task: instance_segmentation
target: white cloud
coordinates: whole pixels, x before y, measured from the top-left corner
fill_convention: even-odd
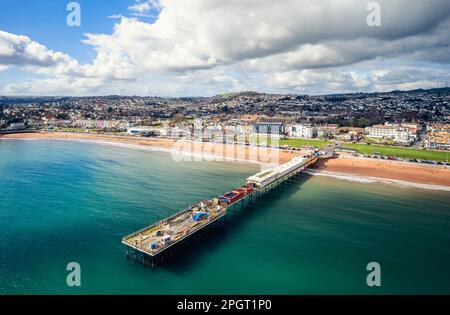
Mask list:
[[[140,15],[155,10],[160,11],[158,18],[152,23],[117,15],[118,20],[111,34],[87,34],[83,43],[91,46],[97,54],[92,63],[83,65],[65,54],[54,52],[24,36],[0,32],[0,65],[22,65],[25,69],[51,77],[43,85],[37,80],[9,86],[10,91],[20,92],[20,86],[40,85],[37,91],[51,83],[70,94],[106,93],[110,87],[125,94],[145,94],[153,91],[163,95],[188,95],[212,94],[234,89],[314,93],[339,92],[382,89],[401,86],[399,82],[388,81],[386,76],[380,75],[390,70],[412,71],[413,63],[429,62],[431,71],[421,71],[412,76],[403,75],[404,86],[414,86],[413,82],[427,85],[439,64],[450,64],[450,39],[448,32],[450,25],[450,0],[379,0],[382,10],[382,26],[378,28],[367,27],[367,1],[357,0],[286,0],[282,1],[264,0],[164,0],[156,1],[141,0],[129,6],[130,13]],[[70,93],[71,87],[77,89]]]
[[[114,14],[109,16],[108,17],[108,18],[113,19],[120,19],[124,16],[120,14]]]
[[[44,46],[26,36],[22,36],[0,31],[0,65],[25,65],[43,67],[51,67],[60,64],[69,63],[74,60],[67,55],[60,52],[55,52],[48,49]]]
[[[159,10],[163,9],[159,0],[136,0],[134,5],[129,6],[128,9],[129,10],[136,16],[146,16],[148,12],[152,9]]]
[[[282,67],[305,68],[318,68],[344,65],[380,57],[386,57],[417,52],[426,48],[441,48],[449,42],[447,34],[441,34],[443,30],[447,30],[448,24],[438,27],[442,23],[450,16],[450,1],[432,0],[433,5],[426,1],[420,0],[413,1],[399,0],[394,3],[390,1],[380,1],[383,9],[383,26],[378,29],[369,28],[366,23],[366,2],[358,0],[335,1],[329,0],[306,1],[302,0],[286,0],[280,3],[267,0],[231,0],[227,1],[211,0],[195,0],[189,1],[161,0],[162,10],[158,20],[153,24],[133,19],[123,18],[115,27],[111,35],[88,34],[85,43],[92,45],[100,52],[121,56],[140,68],[149,71],[159,70],[166,71],[186,71],[211,68],[256,59],[261,60],[265,57],[280,55]],[[427,37],[426,33],[438,29],[442,31],[430,41]],[[275,60],[269,60],[270,65]]]

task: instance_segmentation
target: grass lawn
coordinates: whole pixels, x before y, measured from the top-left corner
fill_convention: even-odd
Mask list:
[[[55,128],[52,130],[56,131],[65,132],[84,133],[86,132],[86,129],[78,128]]]
[[[395,147],[373,145],[357,144],[350,143],[346,144],[343,144],[343,147],[356,149],[363,154],[373,154],[377,152],[384,156],[391,156],[395,157],[417,159],[426,160],[441,161],[446,162],[450,156],[449,152],[432,151],[428,150],[415,149]]]
[[[323,140],[319,140],[299,139],[287,139],[285,140],[280,140],[280,146],[287,145],[291,146],[292,147],[313,146],[318,148],[322,148],[324,146],[332,143],[333,142]]]
[[[300,147],[307,146],[313,146],[318,148],[322,148],[324,146],[332,143],[333,142],[322,140],[321,140],[299,139],[280,139],[277,144],[278,146],[282,146],[287,145],[291,147],[302,148]],[[265,136],[261,136],[261,137],[252,138],[251,140],[254,144],[254,142],[259,143],[263,143],[271,145],[271,139]]]

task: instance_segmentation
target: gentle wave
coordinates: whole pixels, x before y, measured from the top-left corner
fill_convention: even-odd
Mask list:
[[[400,185],[406,187],[423,189],[434,190],[450,191],[450,186],[446,186],[431,184],[424,184],[418,183],[399,180],[382,178],[366,176],[355,175],[351,175],[343,173],[329,172],[310,169],[305,171],[306,174],[313,176],[322,176],[335,178],[340,180],[344,180],[368,184],[373,183],[380,183]]]

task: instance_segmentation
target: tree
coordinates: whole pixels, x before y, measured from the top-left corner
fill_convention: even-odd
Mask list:
[[[70,118],[68,114],[66,113],[58,113],[56,117],[59,120],[69,120]]]

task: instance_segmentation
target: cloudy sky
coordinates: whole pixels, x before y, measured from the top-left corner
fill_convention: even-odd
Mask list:
[[[432,88],[450,83],[450,0],[378,0],[381,10],[381,27],[370,27],[367,23],[369,1],[361,0],[98,0],[79,0],[81,11],[81,27],[69,27],[66,21],[68,0],[0,0],[0,95],[99,95],[110,94],[176,96],[208,96],[226,92],[247,90],[275,93],[322,94],[331,93],[385,91],[397,89]]]

